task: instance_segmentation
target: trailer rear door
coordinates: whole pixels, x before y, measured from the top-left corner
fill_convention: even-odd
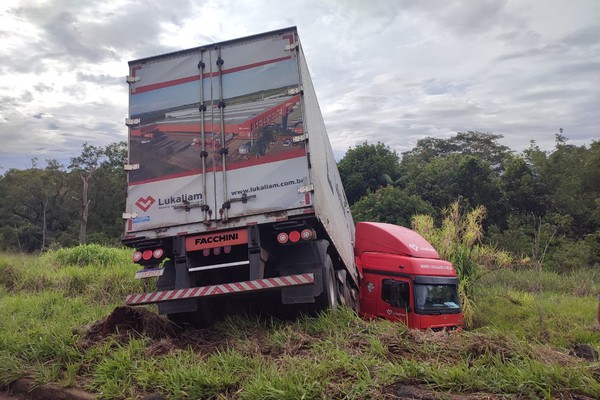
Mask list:
[[[296,42],[296,31],[292,28],[285,30],[141,60],[130,62],[129,155],[131,165],[140,165],[129,172],[127,211],[138,215],[129,222],[128,232],[199,222],[225,222],[232,218],[304,207],[311,203],[310,196],[298,189],[310,185],[305,141],[293,140],[304,133],[304,126],[297,55],[291,45]]]

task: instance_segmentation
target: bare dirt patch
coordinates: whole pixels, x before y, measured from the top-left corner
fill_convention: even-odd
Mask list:
[[[226,346],[227,342],[226,338],[209,329],[184,329],[165,318],[149,310],[142,308],[124,307],[118,307],[109,315],[89,325],[85,328],[78,346],[83,349],[90,348],[104,341],[111,339],[121,343],[126,343],[133,338],[144,338],[148,340],[147,353],[152,356],[166,354],[173,351],[188,349],[204,354],[210,354],[217,350]]]

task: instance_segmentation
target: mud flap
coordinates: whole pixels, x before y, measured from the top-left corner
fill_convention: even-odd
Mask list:
[[[310,285],[286,288],[281,290],[281,300],[282,304],[291,304],[314,303],[316,298],[323,292],[323,266],[327,258],[327,249],[330,243],[325,240],[318,240],[295,246],[289,246],[289,250],[279,261],[280,264],[278,268],[281,275],[285,275],[305,273],[310,273],[314,274],[315,283]]]
[[[171,260],[165,262],[163,275],[159,277],[157,284],[157,290],[161,291],[187,288],[191,287],[189,274],[185,262],[175,264],[175,262]],[[191,299],[187,300],[182,300],[159,303],[158,308],[160,315],[189,312],[195,312],[198,308],[198,301],[195,299]]]

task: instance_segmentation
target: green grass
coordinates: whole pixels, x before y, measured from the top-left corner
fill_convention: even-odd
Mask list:
[[[519,271],[503,270],[491,273],[482,280],[476,295],[477,311],[476,326],[487,326],[501,332],[514,334],[520,339],[552,345],[561,348],[569,348],[576,344],[582,343],[598,346],[600,342],[600,331],[596,317],[598,303],[596,296],[600,287],[598,283],[600,277],[594,271],[584,270],[562,276],[552,272]]]
[[[82,249],[86,256],[52,253],[39,258],[13,255],[0,255],[0,386],[24,376],[32,377],[39,383],[53,382],[66,386],[84,388],[106,399],[139,399],[151,393],[161,393],[170,399],[339,399],[390,398],[401,385],[419,385],[423,390],[458,393],[484,393],[535,399],[579,396],[600,397],[600,364],[567,355],[572,345],[584,343],[598,349],[600,345],[600,331],[595,320],[599,277],[592,271],[581,271],[565,276],[542,272],[504,270],[484,275],[474,286],[475,329],[453,334],[411,331],[402,325],[381,321],[364,321],[346,309],[291,321],[281,321],[253,316],[230,316],[209,330],[193,331],[177,337],[145,335],[143,331],[125,330],[90,342],[83,339],[90,326],[123,304],[125,294],[142,290],[140,282],[134,280],[128,252],[118,249]],[[95,262],[94,250],[102,260],[118,260]]]
[[[105,248],[104,251],[98,252],[103,260],[120,260],[111,265],[96,264],[91,260],[86,260],[86,264],[81,265],[83,258],[68,256],[67,249],[49,253],[40,258],[30,256],[0,255],[0,288],[13,293],[27,293],[50,292],[60,293],[66,297],[87,297],[95,303],[108,304],[120,304],[125,296],[133,290],[141,290],[141,282],[132,279],[136,269],[130,260],[130,252],[122,249],[111,249]],[[74,253],[79,254],[81,248],[95,248],[100,246],[94,245],[75,247]],[[74,262],[60,261],[64,259]],[[114,256],[107,256],[111,252]]]
[[[106,247],[96,244],[88,244],[70,248],[63,248],[46,253],[42,258],[45,262],[60,265],[88,266],[101,267],[111,267],[124,264],[130,262],[132,250],[126,248],[120,249]]]

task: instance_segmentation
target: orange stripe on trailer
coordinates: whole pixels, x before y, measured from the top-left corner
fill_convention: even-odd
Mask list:
[[[128,295],[126,299],[126,304],[130,306],[156,303],[181,299],[204,297],[231,294],[254,291],[261,291],[286,287],[313,284],[315,280],[314,274],[308,273],[272,278],[268,278],[255,280],[208,286],[167,291]]]

